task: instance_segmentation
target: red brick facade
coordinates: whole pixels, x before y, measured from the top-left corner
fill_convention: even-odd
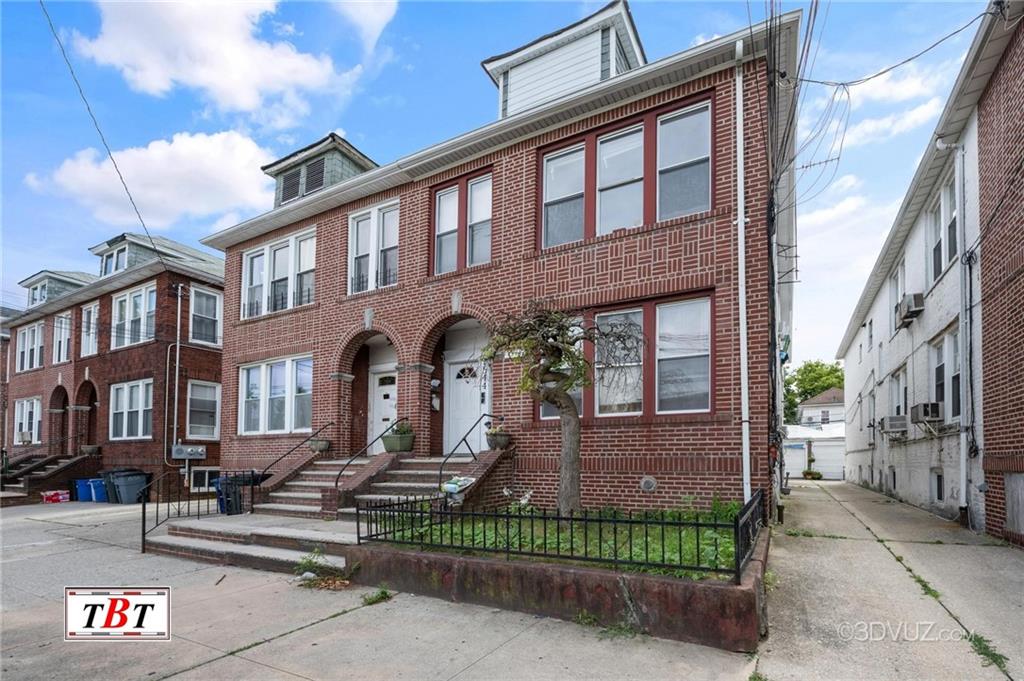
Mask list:
[[[984,471],[988,490],[985,494],[987,531],[991,534],[1024,545],[1024,533],[1005,529],[1006,517],[1005,475],[1024,475],[1024,421],[1020,411],[1024,398],[1024,384],[1020,379],[1020,369],[1024,362],[1024,241],[1024,139],[1024,28],[1018,25],[978,105],[980,220],[982,242],[980,251],[982,310],[982,402],[984,410]]]
[[[189,440],[186,435],[187,393],[189,379],[220,383],[221,351],[217,348],[189,343],[190,301],[187,294],[193,281],[178,272],[166,271],[148,279],[137,280],[116,292],[109,292],[53,312],[40,320],[34,319],[28,324],[45,323],[44,367],[16,372],[18,329],[27,324],[14,319],[12,328],[7,447],[11,456],[16,457],[31,448],[16,444],[14,403],[21,398],[41,397],[43,415],[41,442],[49,454],[71,453],[81,445],[100,445],[103,469],[118,467],[138,468],[157,475],[173,469],[164,463],[164,451],[170,451],[163,438],[166,424],[167,443],[171,442],[173,386],[168,386],[165,377],[168,365],[173,382],[174,345],[176,334],[176,284],[184,284],[186,294],[182,301],[182,336],[178,423],[180,438],[187,442],[207,445],[208,458],[195,464],[201,466],[217,466],[219,462],[219,442],[206,440]],[[155,336],[153,340],[117,349],[111,349],[113,296],[147,283],[155,283],[156,293]],[[109,440],[111,384],[152,378],[152,437],[144,439]],[[72,314],[71,361],[54,364],[52,351],[54,318],[67,311]],[[98,352],[81,358],[82,304],[99,301]],[[205,288],[221,288],[202,283]],[[165,403],[169,411],[165,422]]]
[[[325,432],[334,452],[347,456],[365,437],[365,387],[360,386],[363,341],[377,333],[385,334],[398,352],[398,413],[412,421],[418,455],[440,454],[440,417],[431,408],[431,366],[437,377],[439,342],[448,326],[468,316],[487,323],[540,298],[564,309],[584,311],[701,295],[712,300],[711,412],[583,419],[583,493],[585,506],[674,506],[689,495],[706,504],[714,495],[731,499],[742,497],[738,322],[733,70],[729,68],[537,136],[429,178],[334,209],[227,250],[225,268],[222,460],[228,468],[263,467],[306,436],[238,435],[239,365],[308,352],[314,357],[313,429],[334,421]],[[712,203],[709,211],[542,250],[538,238],[540,151],[589,132],[632,121],[648,111],[710,100],[712,115]],[[759,115],[765,98],[764,63],[746,64],[745,119],[748,301],[753,488],[769,489],[770,378],[769,241],[767,233],[768,169]],[[239,322],[243,252],[313,225],[317,235],[316,303]],[[493,183],[491,263],[436,276],[431,267],[433,197],[435,189],[489,168]],[[536,504],[551,505],[557,488],[559,443],[558,421],[539,421],[535,403],[517,391],[517,367],[498,361],[492,368],[492,411],[503,416],[517,447],[511,481],[517,494],[533,489]],[[396,198],[400,200],[399,275],[396,287],[348,296],[348,215],[354,211]],[[656,492],[640,493],[637,483],[646,474],[659,480]]]

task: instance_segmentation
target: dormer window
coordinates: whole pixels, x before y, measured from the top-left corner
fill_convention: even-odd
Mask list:
[[[301,173],[302,169],[298,168],[283,175],[281,199],[282,203],[288,201],[292,200],[298,197],[300,193]]]
[[[326,157],[320,157],[304,165],[284,173],[281,180],[281,204],[314,192],[324,187],[326,178]]]
[[[28,302],[30,307],[40,304],[46,301],[47,297],[47,284],[45,281],[31,287],[29,290],[29,300]]]
[[[101,256],[102,267],[101,276],[108,276],[125,269],[127,265],[127,245],[112,251]]]

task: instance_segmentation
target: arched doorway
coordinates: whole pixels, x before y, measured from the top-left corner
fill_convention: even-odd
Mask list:
[[[479,418],[491,409],[492,396],[490,367],[479,358],[489,339],[486,327],[478,319],[463,315],[450,317],[438,324],[425,340],[423,349],[424,360],[432,366],[431,387],[430,453],[467,452],[471,448],[476,452],[486,449],[486,428]]]
[[[75,404],[70,408],[75,415],[75,438],[79,445],[98,445],[97,418],[97,404],[98,400],[96,388],[91,381],[84,381],[76,391]]]
[[[349,423],[349,451],[356,452],[375,440],[398,419],[399,400],[398,353],[392,339],[384,333],[371,330],[358,334],[347,343],[339,364],[342,374],[347,375],[351,385],[348,396],[348,415],[343,402],[341,420]],[[384,452],[382,444],[378,439],[368,452],[374,454]]]
[[[50,444],[49,449],[51,454],[57,454],[69,451],[69,400],[67,390],[62,386],[57,386],[51,394],[49,405],[49,425],[48,440]]]

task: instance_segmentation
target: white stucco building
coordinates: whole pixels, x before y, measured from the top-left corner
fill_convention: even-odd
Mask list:
[[[843,423],[845,419],[845,413],[844,392],[842,388],[830,388],[800,403],[797,407],[797,422],[801,425],[808,426],[825,425],[839,423]]]
[[[969,55],[928,145],[847,327],[836,357],[844,361],[846,422],[846,478],[947,517],[957,517],[965,507],[970,507],[970,525],[976,529],[984,528],[984,478],[981,462],[981,303],[978,265],[961,263],[964,251],[978,245],[979,225],[977,116],[978,68]],[[963,196],[957,201],[956,150],[938,148],[936,140],[963,146]],[[961,327],[961,268],[970,292],[967,315]],[[967,426],[966,447],[961,451],[960,420]],[[961,370],[961,355],[967,358],[968,376]]]

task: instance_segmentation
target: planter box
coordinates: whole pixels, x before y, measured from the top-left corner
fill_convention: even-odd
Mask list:
[[[309,447],[312,452],[320,453],[328,451],[330,448],[330,441],[326,439],[314,438],[308,442]]]
[[[511,442],[511,434],[507,433],[499,433],[495,434],[487,434],[486,439],[489,449],[494,450],[501,450],[508,449]]]
[[[408,434],[387,434],[382,437],[382,442],[385,449],[388,453],[397,452],[405,452],[412,451],[415,437],[413,432]]]
[[[80,454],[87,456],[94,456],[99,454],[100,450],[100,446],[96,445],[80,445]]]

